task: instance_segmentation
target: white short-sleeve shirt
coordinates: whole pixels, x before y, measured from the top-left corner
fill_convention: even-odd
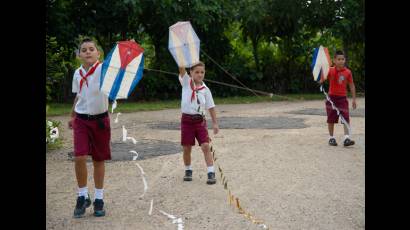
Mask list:
[[[214,101],[210,89],[206,86],[204,82],[203,83],[204,89],[198,91],[198,93],[195,93],[195,98],[191,102],[191,96],[193,91],[190,85],[190,78],[186,72],[183,77],[179,76],[179,80],[182,86],[182,90],[181,109],[182,113],[194,115],[194,114],[198,114],[205,115],[205,110],[215,107]],[[200,104],[196,101],[198,97]]]
[[[99,64],[92,75],[88,76],[87,79],[88,85],[84,82],[80,93],[80,82],[82,78],[80,74],[80,70],[81,68],[84,76],[85,76],[87,72],[82,66],[76,70],[73,77],[72,88],[72,92],[77,94],[78,100],[75,106],[74,111],[81,114],[85,114],[94,115],[103,113],[108,111],[108,96],[104,94],[100,91],[100,84],[101,70],[102,64]]]

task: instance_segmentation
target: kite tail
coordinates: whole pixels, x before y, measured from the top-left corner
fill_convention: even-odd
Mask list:
[[[348,130],[348,134],[350,137],[351,133],[351,129],[350,126],[343,116],[340,112],[340,111],[334,104],[331,100],[329,96],[325,91],[323,88],[323,85],[320,85],[320,91],[322,91],[325,95],[327,102],[328,100],[331,105],[333,110],[336,110],[338,116],[340,117],[341,123],[345,125]]]

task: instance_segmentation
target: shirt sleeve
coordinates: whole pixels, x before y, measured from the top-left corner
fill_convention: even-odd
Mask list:
[[[353,79],[351,71],[349,70],[347,78],[347,80],[349,83],[353,83]]]
[[[77,71],[76,70],[73,76],[72,85],[72,92],[74,93],[78,93],[78,87],[79,89],[78,82],[76,76]]]
[[[215,107],[214,101],[212,95],[211,90],[210,92],[209,88],[207,88],[207,91],[205,95],[205,107],[207,110],[211,108]]]
[[[186,72],[185,75],[183,77],[179,76],[179,80],[183,88],[184,87],[188,87],[189,85],[190,78],[188,74]]]

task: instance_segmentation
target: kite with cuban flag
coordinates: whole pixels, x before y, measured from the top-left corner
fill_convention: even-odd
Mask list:
[[[313,78],[315,81],[320,83],[321,77],[323,77],[325,81],[326,80],[328,75],[331,64],[331,61],[329,53],[327,48],[322,46],[318,47],[320,48],[315,48],[311,67],[312,67]],[[330,104],[333,110],[335,110],[340,119],[340,122],[345,125],[348,131],[348,135],[351,135],[351,129],[349,124],[345,119],[339,109],[339,108],[336,107],[334,103],[324,89],[323,84],[320,84],[320,91],[325,95],[326,99]]]
[[[192,26],[189,21],[180,21],[169,27],[169,37],[168,48],[179,67],[184,67],[188,68],[200,61],[199,60],[200,41]]]
[[[321,76],[323,76],[325,80],[326,79],[331,65],[331,62],[328,50],[326,47],[320,46],[319,48],[315,48],[313,58],[312,64],[311,66],[313,70],[313,79],[318,82],[320,81]]]
[[[133,41],[119,41],[107,56],[102,65],[102,72],[100,84],[100,90],[107,95],[110,99],[114,101],[117,99],[126,99],[131,93],[141,79],[143,74],[144,64],[143,48]]]

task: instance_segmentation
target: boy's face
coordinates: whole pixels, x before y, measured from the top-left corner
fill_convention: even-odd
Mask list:
[[[203,80],[205,75],[205,68],[202,66],[197,66],[192,70],[190,72],[191,76],[196,83],[202,83]]]
[[[334,62],[336,66],[337,67],[341,68],[344,67],[345,63],[345,59],[344,55],[336,55],[338,56],[334,57]]]
[[[88,66],[93,65],[98,59],[100,54],[94,43],[95,42],[86,42],[82,44],[80,48],[80,52],[79,55],[83,63],[84,64]]]

